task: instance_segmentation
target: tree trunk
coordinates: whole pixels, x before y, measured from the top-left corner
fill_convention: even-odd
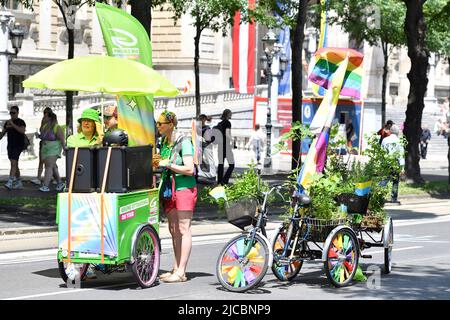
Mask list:
[[[304,39],[304,27],[306,19],[307,8],[308,0],[300,0],[299,5],[296,24],[293,34],[292,49],[292,122],[301,121],[302,95],[303,64],[302,47]],[[301,141],[292,141],[292,157],[291,168],[295,169],[301,161]]]
[[[131,5],[131,15],[137,19],[143,26],[147,33],[151,41],[151,34],[152,14],[151,10],[152,6],[152,0],[131,0],[127,2]]]
[[[66,91],[66,137],[72,135],[73,131],[73,95],[74,95],[73,91]],[[74,29],[72,28],[67,28],[68,36],[68,59],[73,59],[74,57]]]
[[[382,47],[384,58],[384,62],[382,80],[382,98],[381,109],[382,123],[383,127],[386,122],[386,97],[388,66],[389,55],[388,48],[388,43],[382,41]]]
[[[198,26],[196,26],[196,35],[194,39],[195,41],[195,52],[194,61],[195,83],[195,89],[196,111],[196,119],[198,119],[198,117],[201,113],[200,92],[200,68],[199,64],[200,54],[199,50],[200,44],[200,40],[202,29]]]
[[[419,153],[419,145],[422,115],[424,107],[424,99],[428,81],[427,74],[429,66],[429,51],[426,47],[425,42],[425,38],[427,30],[423,13],[423,5],[426,0],[403,0],[407,7],[405,23],[405,31],[407,39],[408,52],[411,62],[411,68],[407,76],[410,82],[410,86],[404,131],[408,143],[406,149],[406,176],[410,179],[417,183],[425,182],[421,176],[419,162],[420,158]]]

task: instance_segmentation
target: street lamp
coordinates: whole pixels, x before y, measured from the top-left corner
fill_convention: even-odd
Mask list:
[[[264,160],[264,168],[271,168],[272,164],[271,151],[271,134],[272,129],[271,116],[271,97],[272,77],[282,77],[283,73],[286,69],[288,60],[284,54],[282,45],[277,43],[278,38],[276,34],[270,29],[267,33],[262,39],[263,44],[263,48],[265,55],[260,58],[262,65],[265,70],[267,78],[268,88],[268,93],[267,116],[266,126],[267,141],[266,156]],[[280,62],[280,74],[272,74],[272,67],[273,59],[279,56],[281,53]]]
[[[0,10],[0,123],[9,118],[7,106],[8,98],[9,74],[9,62],[10,56],[16,56],[21,48],[24,36],[24,32],[17,23],[14,25],[15,18],[11,12],[7,11],[5,7],[1,7]],[[10,38],[14,52],[9,52],[9,42]]]

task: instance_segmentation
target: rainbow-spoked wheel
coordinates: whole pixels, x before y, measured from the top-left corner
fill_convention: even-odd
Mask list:
[[[326,260],[324,263],[325,270],[328,280],[336,287],[343,287],[348,285],[352,280],[356,272],[358,266],[359,254],[357,239],[353,231],[349,228],[345,227],[340,229],[336,232],[331,234],[331,240],[327,239],[325,248],[326,256]]]
[[[284,281],[291,281],[296,277],[300,270],[303,264],[303,260],[299,259],[298,255],[292,254],[292,249],[294,245],[293,233],[291,231],[290,235],[291,239],[287,239],[288,236],[286,228],[282,227],[278,232],[274,239],[273,244],[273,252],[274,258],[272,266],[272,272],[279,280]],[[285,246],[288,241],[288,247]]]
[[[264,240],[257,233],[253,239],[247,234],[242,234],[230,240],[220,253],[216,266],[216,274],[219,281],[224,288],[230,291],[237,292],[244,292],[254,287],[260,282],[267,272],[269,257],[269,250]]]

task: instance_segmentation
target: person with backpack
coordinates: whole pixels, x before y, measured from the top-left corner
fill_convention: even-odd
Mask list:
[[[169,231],[172,237],[173,250],[175,255],[172,270],[161,275],[160,278],[163,282],[170,283],[187,282],[186,270],[192,247],[192,240],[191,223],[197,199],[197,189],[195,176],[194,155],[194,149],[191,139],[184,137],[177,137],[175,131],[177,124],[177,116],[172,112],[165,110],[159,117],[156,123],[158,133],[162,136],[160,154],[154,155],[153,162],[153,167],[162,167],[163,169],[160,191],[161,191],[161,200],[164,211],[168,219]]]
[[[21,153],[25,148],[25,137],[26,124],[23,120],[18,117],[19,112],[19,108],[16,106],[12,106],[10,109],[10,113],[11,119],[6,121],[3,128],[2,132],[0,134],[0,141],[7,133],[7,148],[8,158],[10,161],[10,173],[9,178],[5,186],[8,190],[17,189],[23,189],[23,184],[20,178],[19,162],[19,158]]]
[[[45,170],[44,179],[42,185],[38,190],[42,192],[50,192],[49,186],[52,178],[54,176],[57,182],[56,191],[62,191],[65,186],[61,179],[56,162],[61,156],[62,149],[65,144],[64,135],[61,128],[58,124],[56,113],[51,112],[48,116],[48,121],[42,125],[40,137],[42,142],[41,156],[45,166]]]

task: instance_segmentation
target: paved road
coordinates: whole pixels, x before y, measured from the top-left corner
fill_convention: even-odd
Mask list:
[[[62,300],[79,299],[96,300],[121,299],[185,299],[204,300],[209,299],[232,300],[247,300],[338,299],[450,299],[450,212],[450,202],[444,201],[436,203],[415,204],[388,209],[394,219],[395,241],[393,257],[393,273],[386,275],[380,273],[383,262],[383,251],[379,248],[370,249],[365,253],[374,255],[372,260],[363,260],[362,269],[368,271],[369,281],[365,283],[356,283],[350,287],[339,290],[329,286],[320,262],[307,262],[296,280],[289,283],[279,282],[269,271],[261,285],[256,289],[244,294],[231,293],[223,290],[215,277],[215,262],[221,248],[233,234],[202,235],[195,238],[188,276],[190,281],[180,284],[160,284],[150,289],[142,290],[134,282],[131,273],[115,274],[108,276],[100,275],[97,279],[84,282],[81,289],[67,289],[59,277],[54,257],[55,253],[54,249],[18,253],[0,254],[0,299],[51,299]],[[169,239],[164,239],[161,260],[161,271],[169,270],[171,264],[171,251],[169,247]]]

